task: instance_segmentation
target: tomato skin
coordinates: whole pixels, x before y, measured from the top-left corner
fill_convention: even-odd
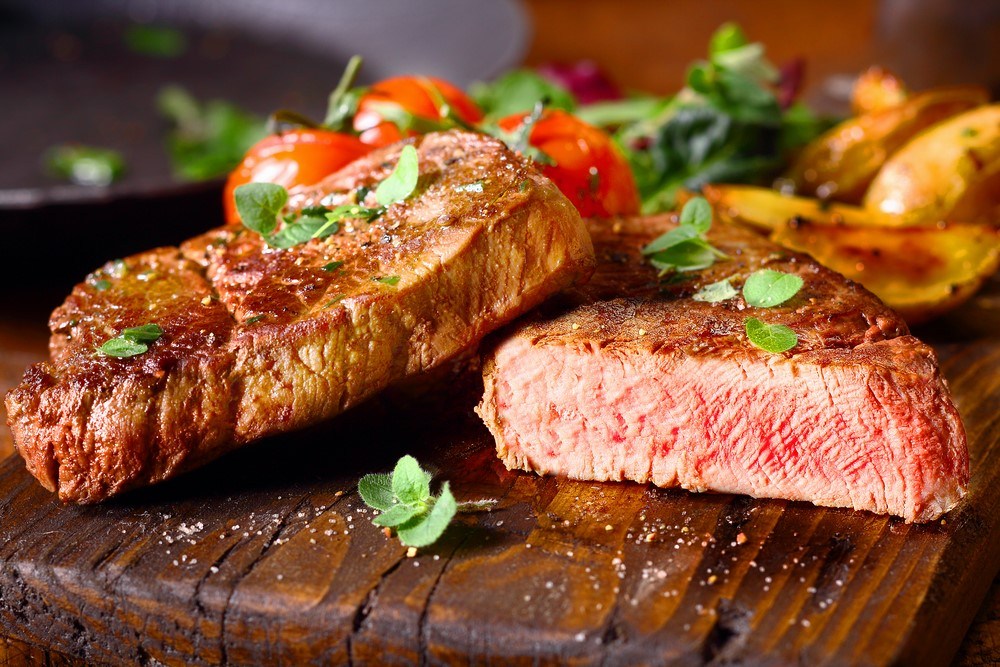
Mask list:
[[[440,120],[440,108],[437,103],[438,95],[448,104],[455,115],[467,124],[475,124],[482,120],[483,114],[473,100],[461,90],[448,82],[432,77],[410,76],[400,76],[386,79],[372,85],[359,101],[353,127],[359,134],[362,142],[375,146],[384,146],[400,140],[404,137],[397,126],[383,119],[376,107],[381,103],[394,103],[415,116],[432,120]],[[407,134],[413,137],[416,133],[411,131]]]
[[[550,110],[545,112],[532,129],[528,143],[551,158],[556,164],[538,163],[539,170],[554,182],[575,206],[583,217],[605,217],[637,214],[640,209],[640,198],[632,171],[609,135],[562,110]],[[499,125],[505,131],[515,131],[527,117],[523,114],[516,114],[500,120]]]
[[[224,207],[227,222],[233,224],[241,222],[233,199],[234,188],[249,182],[266,182],[279,184],[287,188],[317,183],[330,174],[371,151],[373,147],[362,143],[356,138],[346,134],[325,130],[304,128],[291,130],[266,137],[250,148],[239,166],[230,173],[224,191]]]

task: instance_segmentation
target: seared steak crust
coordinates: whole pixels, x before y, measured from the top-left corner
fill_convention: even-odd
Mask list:
[[[654,218],[590,222],[599,265],[590,283],[571,289],[496,339],[484,357],[485,396],[478,410],[496,438],[499,455],[508,467],[596,480],[628,479],[660,485],[784,498],[899,515],[910,521],[932,520],[951,508],[964,495],[969,473],[964,428],[939,372],[932,350],[910,335],[901,319],[866,290],[800,254],[788,252],[746,230],[716,225],[709,239],[731,258],[679,282],[663,282],[641,256],[640,247],[675,224],[669,215]],[[730,276],[737,288],[755,269],[770,268],[802,276],[805,285],[795,297],[777,308],[749,308],[740,296],[716,304],[694,301],[691,295],[704,286]],[[789,353],[774,356],[755,347],[746,339],[744,323],[747,316],[792,327],[800,343]]]
[[[575,210],[551,183],[493,139],[471,133],[449,132],[417,138],[421,177],[416,195],[370,223],[352,222],[336,235],[287,250],[269,249],[259,235],[234,227],[219,228],[177,247],[148,251],[108,265],[78,286],[50,318],[52,361],[34,365],[7,398],[8,422],[30,472],[66,501],[96,502],[130,488],[165,479],[257,438],[310,425],[357,404],[400,378],[428,370],[474,344],[482,337],[593,270],[590,236]],[[393,169],[401,147],[394,146],[369,155],[315,187],[292,193],[292,207],[346,202],[361,186],[374,186]],[[145,354],[123,360],[97,355],[94,348],[129,326],[157,322],[165,333]]]

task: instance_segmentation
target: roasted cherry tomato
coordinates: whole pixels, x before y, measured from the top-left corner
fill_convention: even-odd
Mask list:
[[[555,164],[538,163],[542,173],[551,179],[570,200],[584,217],[606,217],[616,215],[631,215],[639,212],[640,200],[634,177],[627,162],[606,133],[561,110],[551,110],[544,113],[531,130],[529,143],[550,158]],[[516,130],[528,117],[524,114],[516,114],[503,119],[499,124],[502,129],[509,132]]]
[[[318,129],[303,129],[291,130],[266,137],[250,148],[241,163],[229,176],[224,192],[224,204],[227,223],[238,223],[240,219],[235,209],[233,193],[237,186],[251,182],[266,182],[279,184],[287,188],[314,184],[351,162],[371,151],[372,147],[347,134]]]
[[[433,77],[401,76],[387,79],[372,85],[359,101],[353,125],[363,142],[375,146],[385,146],[403,138],[397,126],[383,117],[378,108],[378,104],[393,103],[398,105],[404,110],[417,117],[433,121],[441,121],[441,102],[446,103],[456,117],[469,124],[474,124],[482,120],[482,113],[474,102],[461,90],[445,81]]]

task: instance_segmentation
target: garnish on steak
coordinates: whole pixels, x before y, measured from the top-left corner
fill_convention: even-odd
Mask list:
[[[499,456],[507,466],[589,480],[633,480],[661,485],[789,499],[898,515],[911,522],[937,519],[963,497],[969,477],[965,431],[930,348],[909,334],[905,323],[868,291],[800,254],[787,251],[746,230],[716,224],[707,239],[730,258],[703,271],[664,278],[641,257],[641,247],[676,224],[675,217],[590,222],[599,264],[591,281],[546,304],[534,315],[497,335],[484,357],[485,396],[478,410],[495,437]],[[748,306],[741,293],[705,300],[706,289],[728,278],[735,292],[753,272],[766,268],[801,277],[804,285],[788,301],[767,309]],[[748,317],[789,328],[798,336],[793,350],[776,355],[757,348],[746,337]]]
[[[550,181],[492,137],[458,131],[416,137],[420,171],[418,190],[405,201],[393,203],[373,221],[345,220],[337,233],[284,249],[269,247],[260,234],[234,226],[217,229],[174,248],[163,248],[135,255],[101,272],[102,288],[82,282],[51,317],[51,362],[35,364],[6,399],[8,422],[30,472],[66,501],[96,502],[130,488],[166,479],[261,437],[306,426],[352,407],[400,378],[431,369],[593,270],[591,238],[575,209]],[[371,153],[312,188],[291,192],[292,209],[344,204],[385,180],[399,160],[401,144]],[[125,330],[152,322],[162,330],[145,352],[119,359],[94,350]],[[463,186],[474,182],[483,184],[474,192]]]

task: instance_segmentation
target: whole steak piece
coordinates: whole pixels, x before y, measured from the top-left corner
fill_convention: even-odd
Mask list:
[[[509,467],[590,480],[633,480],[652,484],[802,501],[897,515],[912,523],[937,519],[963,497],[969,477],[965,430],[929,347],[911,336],[902,320],[868,291],[802,255],[789,252],[752,233],[735,227],[715,225],[708,239],[730,257],[682,282],[664,283],[640,254],[640,248],[675,224],[670,216],[652,218],[590,222],[599,266],[590,283],[572,290],[496,338],[484,356],[485,395],[478,411],[495,437],[500,458]],[[715,304],[690,298],[701,287],[731,276],[738,287],[752,272],[765,267],[801,276],[805,285],[791,300],[776,308],[750,308],[740,295]],[[789,352],[773,355],[750,344],[743,323],[750,317],[793,328],[800,342]]]
[[[486,334],[593,271],[594,259],[590,236],[575,209],[548,180],[494,139],[473,133],[447,132],[416,138],[420,176],[414,196],[391,206],[373,222],[349,221],[336,234],[287,249],[270,248],[258,234],[234,226],[217,229],[175,248],[160,248],[108,264],[79,285],[51,317],[51,362],[35,364],[6,398],[8,421],[18,448],[32,474],[64,500],[85,503],[103,500],[127,489],[160,481],[213,459],[245,443],[327,419],[359,403],[401,378],[427,371],[474,345]],[[374,152],[308,190],[291,194],[290,208],[343,204],[388,176],[398,160],[401,144]],[[94,351],[125,328],[157,323],[164,332],[142,355],[115,359]]]

